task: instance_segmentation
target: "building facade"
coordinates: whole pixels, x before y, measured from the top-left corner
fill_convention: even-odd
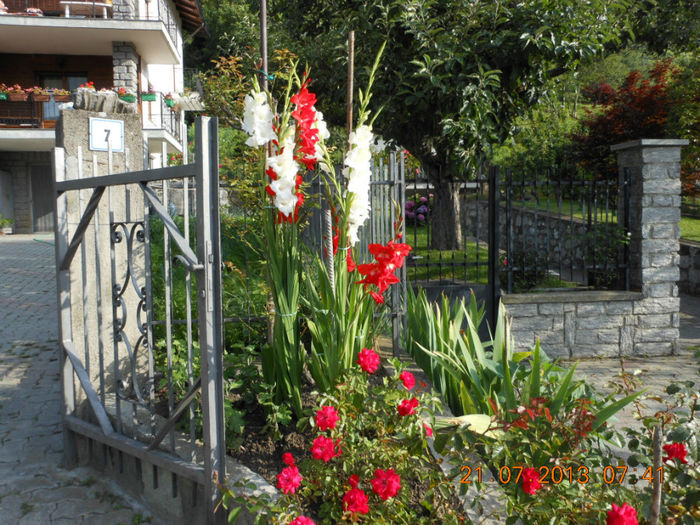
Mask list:
[[[137,95],[133,110],[141,115],[145,163],[160,165],[162,154],[182,153],[186,144],[186,130],[181,107],[174,103],[184,90],[183,47],[185,35],[203,35],[203,16],[198,0],[89,0],[0,0],[0,217],[12,219],[15,233],[53,231],[53,201],[50,153],[55,144],[55,125],[61,110],[72,108],[73,101],[62,101],[61,93],[74,92],[81,86],[91,82],[96,90],[122,90]],[[19,86],[26,96],[18,92],[13,86]],[[151,97],[141,97],[150,91]],[[174,101],[167,96],[172,93]]]

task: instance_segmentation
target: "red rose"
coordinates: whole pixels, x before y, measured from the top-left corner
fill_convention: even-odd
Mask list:
[[[529,467],[522,470],[522,488],[527,494],[534,495],[541,487],[539,471],[531,467]]]
[[[309,518],[305,516],[300,516],[296,518],[288,525],[315,525],[315,523]]]
[[[295,461],[292,454],[287,452],[282,455],[282,459],[284,463],[290,466],[294,465]]]
[[[424,428],[428,437],[430,437],[433,435],[433,431],[432,428],[424,423],[423,424]]]
[[[606,525],[638,525],[638,522],[636,510],[632,507],[625,503],[620,507],[613,503],[612,505],[612,509],[607,512]]]
[[[415,408],[418,406],[419,402],[417,398],[413,398],[411,399],[402,401],[398,406],[398,412],[400,416],[413,415],[415,412]]]
[[[368,373],[374,373],[377,369],[379,365],[380,361],[380,357],[377,353],[370,349],[366,348],[359,352],[357,363],[361,366],[362,370]]]
[[[375,476],[371,481],[373,491],[379,495],[383,501],[395,496],[401,487],[400,478],[393,469],[384,470],[377,468],[375,471]]]
[[[412,373],[408,371],[403,371],[399,376],[399,377],[403,383],[403,384],[407,390],[411,390],[415,385],[415,379]]]
[[[682,443],[673,443],[668,445],[664,445],[663,449],[668,455],[663,458],[664,462],[675,459],[678,459],[682,464],[687,464],[686,456],[687,452],[685,445]]]
[[[277,481],[278,479],[277,487],[282,490],[286,494],[290,493],[294,494],[296,490],[300,485],[303,478],[302,477],[298,469],[294,464],[283,469],[281,473],[277,475]]]
[[[334,429],[340,419],[336,410],[333,406],[325,406],[316,412],[316,416],[315,420],[316,424],[321,431],[324,431],[330,429]]]
[[[339,439],[335,443],[332,439],[322,435],[319,435],[314,441],[311,448],[312,455],[314,459],[321,459],[325,462],[329,461],[335,456],[340,454],[341,451],[335,452],[335,448],[339,443]],[[340,450],[339,445],[337,450]]]
[[[355,513],[366,514],[369,512],[369,508],[367,504],[368,500],[368,496],[361,490],[356,488],[351,488],[343,497],[342,504],[344,510]]]

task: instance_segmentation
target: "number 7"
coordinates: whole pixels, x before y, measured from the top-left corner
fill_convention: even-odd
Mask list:
[[[105,142],[108,143],[109,143],[109,139],[111,130],[109,129],[105,129]]]

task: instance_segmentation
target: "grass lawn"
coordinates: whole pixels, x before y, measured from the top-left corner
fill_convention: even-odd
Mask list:
[[[429,249],[428,226],[419,226],[414,228],[412,224],[406,224],[406,242],[414,248],[411,252],[414,266],[409,262],[407,266],[407,276],[410,281],[423,280],[443,280],[447,279],[486,284],[488,280],[488,245],[480,240],[477,247],[476,241],[466,241],[466,250],[441,250]],[[429,264],[430,266],[420,266]]]
[[[696,242],[700,242],[700,219],[692,218],[682,217],[680,223],[681,234],[681,238],[694,241]]]

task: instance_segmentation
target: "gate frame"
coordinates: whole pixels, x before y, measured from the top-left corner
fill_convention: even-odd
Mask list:
[[[77,466],[76,434],[84,436],[204,486],[208,522],[223,523],[226,519],[222,508],[215,512],[218,499],[218,491],[215,480],[225,480],[225,436],[223,390],[223,351],[221,277],[221,253],[218,196],[218,122],[216,118],[198,117],[196,124],[197,155],[195,164],[121,173],[89,178],[66,180],[65,149],[56,147],[53,151],[52,164],[55,180],[55,248],[57,279],[57,303],[59,315],[60,364],[63,399],[63,433],[65,464],[70,468]],[[70,266],[107,187],[138,184],[144,193],[146,207],[149,203],[182,251],[186,267],[197,274],[198,319],[201,360],[202,407],[204,435],[204,465],[193,463],[172,454],[155,449],[158,439],[149,445],[115,431],[104,407],[100,400],[78,355],[72,330]],[[147,182],[195,177],[198,209],[197,252],[196,256]],[[67,192],[92,188],[93,192],[70,241],[68,227]],[[99,426],[75,416],[76,375]],[[163,428],[172,428],[183,410],[172,415]],[[149,317],[148,328],[152,338],[152,326]],[[190,401],[195,397],[192,392],[187,397]]]

